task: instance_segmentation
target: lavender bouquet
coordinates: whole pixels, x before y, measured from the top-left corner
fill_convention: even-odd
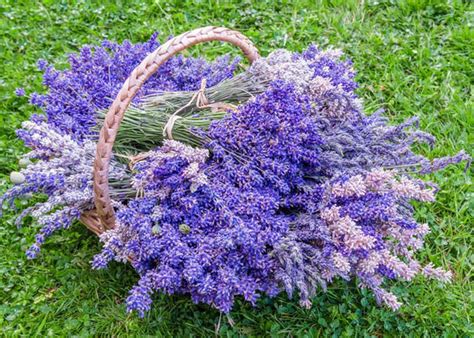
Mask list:
[[[173,57],[148,81],[125,116],[117,140],[110,175],[110,190],[117,216],[117,226],[99,236],[104,248],[92,261],[93,268],[104,268],[112,260],[131,263],[141,277],[127,299],[127,308],[142,315],[151,308],[153,292],[189,294],[194,302],[204,302],[226,313],[231,310],[236,295],[254,304],[261,295],[274,296],[285,290],[289,297],[297,296],[302,307],[311,307],[311,298],[337,278],[357,280],[360,287],[372,290],[378,302],[396,310],[402,304],[384,286],[389,279],[410,280],[419,274],[445,282],[450,280],[452,272],[416,261],[416,252],[422,249],[429,225],[416,222],[412,201],[433,202],[437,188],[433,183],[422,180],[421,176],[470,159],[464,151],[450,157],[430,160],[412,151],[411,146],[416,143],[435,143],[432,136],[419,130],[416,117],[392,126],[381,111],[366,116],[361,100],[356,96],[353,65],[337,49],[322,50],[312,45],[300,54],[278,49],[235,75],[239,61],[224,57],[210,63],[202,59]],[[48,93],[31,95],[30,102],[44,110],[45,115],[34,115],[17,133],[31,151],[19,161],[24,168],[10,176],[14,185],[0,200],[14,207],[14,200],[35,194],[46,195],[46,202],[38,203],[21,212],[18,222],[30,213],[42,227],[27,254],[28,258],[35,257],[46,238],[56,230],[69,227],[81,214],[93,208],[92,169],[96,140],[106,109],[131,70],[159,45],[155,36],[142,44],[104,42],[101,47],[84,47],[79,54],[70,56],[70,70],[58,71],[43,61],[39,61]]]

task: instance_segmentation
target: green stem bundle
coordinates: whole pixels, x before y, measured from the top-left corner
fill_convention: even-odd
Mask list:
[[[152,93],[141,98],[139,103],[131,106],[127,111],[123,119],[114,145],[116,153],[130,155],[149,150],[160,145],[166,136],[163,131],[170,118],[176,117],[172,130],[172,138],[192,146],[198,146],[202,144],[202,140],[192,132],[193,128],[207,129],[211,122],[222,118],[226,113],[226,109],[216,109],[211,105],[221,103],[227,105],[238,105],[265,91],[269,81],[266,77],[256,75],[246,71],[232,78],[225,80],[214,86],[206,89],[202,88],[201,92],[207,100],[206,104],[202,105],[197,98],[199,91],[168,92],[160,92]],[[100,127],[105,116],[106,110],[98,113]]]

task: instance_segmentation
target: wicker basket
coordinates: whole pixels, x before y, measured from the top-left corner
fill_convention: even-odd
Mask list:
[[[240,48],[246,57],[251,63],[259,57],[258,51],[253,45],[250,40],[239,32],[222,27],[206,27],[196,29],[180,35],[168,41],[146,57],[132,72],[121,88],[107,113],[99,136],[93,170],[93,186],[95,205],[95,209],[82,214],[80,220],[91,231],[98,235],[115,227],[115,215],[109,195],[108,177],[109,165],[116,136],[125,112],[130,103],[145,81],[158,70],[161,65],[174,55],[187,48],[202,42],[213,41],[219,41],[228,42]]]

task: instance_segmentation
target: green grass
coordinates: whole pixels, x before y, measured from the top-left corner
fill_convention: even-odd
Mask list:
[[[384,106],[395,122],[415,114],[420,116],[422,128],[434,134],[439,141],[434,149],[419,149],[431,157],[452,154],[463,148],[473,155],[474,133],[473,81],[474,77],[474,6],[456,1],[336,1],[330,2],[272,1],[215,2],[207,1],[94,1],[94,5],[84,1],[55,1],[32,2],[0,0],[0,191],[6,190],[9,171],[18,169],[17,158],[26,149],[15,138],[14,130],[35,111],[24,98],[18,98],[12,93],[16,87],[25,87],[27,91],[42,90],[40,73],[35,68],[35,60],[42,57],[64,67],[67,53],[77,51],[82,44],[98,44],[102,39],[144,41],[157,29],[164,37],[204,25],[222,25],[240,30],[252,39],[264,55],[277,47],[300,50],[313,41],[323,46],[333,45],[344,49],[354,62],[361,85],[359,92],[366,102],[369,112]],[[92,271],[88,263],[100,247],[97,240],[79,224],[51,238],[37,261],[27,261],[24,253],[36,230],[33,225],[17,229],[12,222],[14,215],[8,210],[0,223],[0,334],[8,336],[81,335],[126,335],[207,336],[214,335],[218,326],[221,336],[254,336],[271,335],[312,336],[320,334],[330,336],[474,336],[473,251],[474,197],[472,170],[465,175],[460,165],[431,176],[442,188],[436,203],[418,207],[418,220],[429,222],[432,231],[419,258],[452,269],[455,275],[454,282],[446,286],[420,278],[410,283],[395,283],[392,288],[406,304],[398,313],[377,307],[372,296],[356,288],[355,284],[338,282],[315,299],[313,310],[304,310],[283,295],[275,299],[262,299],[255,309],[239,300],[228,318],[205,305],[194,305],[188,298],[157,295],[153,309],[143,320],[126,314],[123,302],[137,277],[130,267],[118,264],[105,271]],[[234,48],[214,43],[192,50],[212,57],[227,52],[238,53]]]

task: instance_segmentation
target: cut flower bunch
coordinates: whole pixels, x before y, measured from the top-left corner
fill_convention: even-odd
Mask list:
[[[265,57],[253,58],[250,66],[238,73],[239,60],[222,57],[211,63],[199,58],[170,57],[155,72],[131,100],[114,141],[114,156],[108,157],[108,194],[114,210],[114,225],[98,231],[104,249],[93,258],[92,268],[104,268],[113,260],[131,264],[141,277],[127,299],[127,309],[143,315],[151,308],[153,292],[189,294],[194,302],[204,302],[226,313],[230,311],[237,295],[255,305],[261,295],[275,296],[284,290],[291,297],[297,297],[302,307],[310,308],[312,297],[336,279],[356,280],[360,288],[370,288],[378,302],[396,310],[402,303],[387,288],[390,280],[410,280],[420,274],[446,283],[452,278],[452,272],[415,259],[430,226],[416,222],[413,201],[433,203],[437,189],[436,184],[422,180],[422,176],[471,159],[463,150],[454,156],[431,160],[411,150],[414,143],[435,143],[431,135],[419,130],[416,117],[395,126],[379,111],[367,116],[355,91],[357,87],[351,62],[337,49],[324,50],[311,45],[301,53],[278,49]],[[101,47],[84,47],[79,54],[70,56],[70,69],[58,71],[43,61],[39,61],[48,93],[30,95],[30,102],[44,110],[45,115],[35,115],[18,130],[18,135],[31,150],[20,161],[21,171],[12,173],[13,187],[0,199],[14,208],[15,200],[36,194],[46,196],[46,201],[34,205],[21,212],[17,223],[30,214],[42,226],[26,256],[34,259],[47,237],[57,230],[68,227],[83,214],[99,206],[96,181],[97,157],[102,150],[96,143],[101,141],[111,119],[107,110],[124,82],[133,88],[133,81],[126,78],[141,61],[160,55],[157,51],[174,46],[171,40],[160,48],[155,35],[145,44],[103,42]]]

